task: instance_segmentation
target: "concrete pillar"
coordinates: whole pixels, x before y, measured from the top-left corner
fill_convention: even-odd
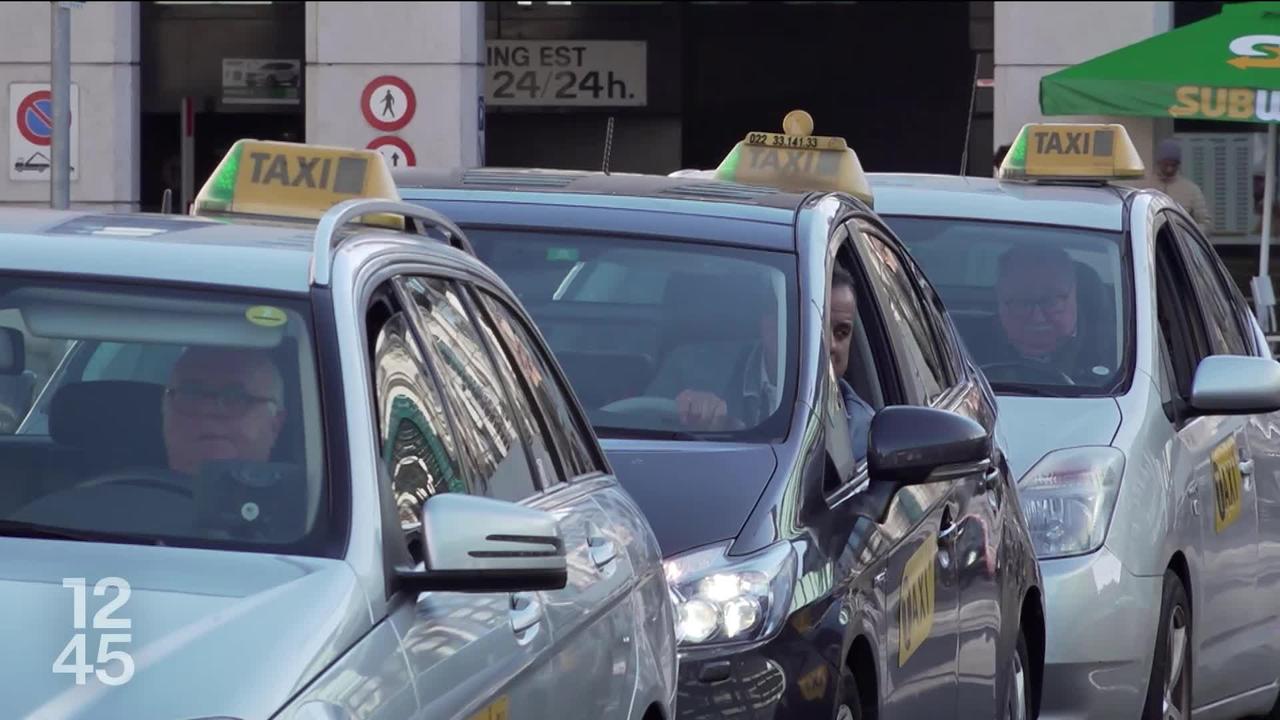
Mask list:
[[[71,82],[78,87],[78,117],[72,117],[72,135],[78,135],[78,168],[69,188],[72,209],[90,208],[126,211],[138,209],[140,190],[139,170],[140,84],[139,2],[88,2],[71,10]],[[12,157],[9,140],[16,118],[10,107],[10,85],[16,83],[48,83],[51,78],[51,2],[0,2],[0,135],[0,147],[7,167],[0,171],[0,206],[48,207],[51,195],[47,171],[38,182],[11,180],[9,170],[19,158]]]
[[[1172,2],[1010,2],[995,2],[995,72],[994,147],[1012,142],[1022,125],[1029,122],[1119,122],[1125,126],[1148,167],[1158,138],[1168,132],[1168,121],[1151,118],[1078,116],[1044,117],[1039,112],[1039,79],[1046,75],[1172,29]]]
[[[390,157],[399,143],[407,144],[420,167],[454,168],[481,165],[482,66],[484,55],[484,6],[477,2],[410,3],[406,2],[308,2],[306,14],[306,139],[308,143],[363,147],[380,138],[387,142],[382,152]],[[384,130],[371,125],[362,111],[362,96],[369,82],[388,74],[406,82],[416,99],[416,109],[402,129]],[[394,120],[403,109],[404,95],[398,90],[393,91],[393,103],[388,113],[384,85],[371,100],[374,118]]]

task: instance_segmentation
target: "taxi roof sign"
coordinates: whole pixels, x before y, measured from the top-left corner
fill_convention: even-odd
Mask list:
[[[803,110],[793,110],[783,119],[783,133],[751,132],[732,149],[715,171],[716,179],[750,185],[760,185],[794,191],[836,191],[848,193],[871,205],[873,197],[869,183],[856,154],[841,137],[812,136],[814,125],[813,117]]]
[[[1119,124],[1056,124],[1030,123],[1024,125],[1001,165],[998,175],[999,179],[1056,180],[1101,180],[1144,177],[1145,167],[1124,126]]]
[[[400,197],[384,158],[376,151],[283,142],[242,139],[235,143],[202,188],[191,208],[191,215],[248,215],[295,219],[318,220],[334,205],[349,199],[382,199],[398,201]],[[365,222],[404,229],[403,219],[385,216],[363,218]]]

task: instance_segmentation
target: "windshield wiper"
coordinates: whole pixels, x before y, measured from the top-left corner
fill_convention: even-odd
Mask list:
[[[1073,395],[1063,392],[1063,388],[1057,388],[1026,383],[1008,382],[990,382],[991,388],[997,394],[1017,395],[1048,398],[1060,398],[1073,397]]]
[[[703,439],[702,437],[685,431],[622,427],[598,426],[593,426],[598,436],[602,437],[641,439],[695,441]]]
[[[12,520],[0,520],[0,537],[14,537],[64,540],[86,542],[112,542],[149,545],[163,545],[161,541],[155,538],[141,535],[120,534],[96,531],[86,531]]]

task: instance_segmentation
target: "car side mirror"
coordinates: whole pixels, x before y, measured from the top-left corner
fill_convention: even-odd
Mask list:
[[[1272,413],[1280,410],[1280,362],[1264,357],[1218,355],[1204,358],[1197,367],[1193,381],[1189,405],[1192,415],[1235,415]]]
[[[0,327],[0,375],[10,376],[15,375],[21,375],[25,369],[25,337],[21,330],[7,327]]]
[[[412,592],[515,592],[563,589],[567,584],[567,563],[563,538],[557,519],[550,513],[495,499],[458,493],[445,493],[428,497],[422,508],[423,569],[398,569],[396,574],[403,587]]]
[[[893,498],[901,487],[949,480],[983,472],[990,466],[993,449],[991,436],[982,425],[963,415],[945,410],[918,406],[889,406],[879,411],[872,419],[868,437],[868,468],[869,482],[862,498],[860,512],[879,523],[884,522]]]

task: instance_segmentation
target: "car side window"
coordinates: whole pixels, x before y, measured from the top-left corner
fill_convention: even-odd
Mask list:
[[[944,356],[937,344],[925,312],[924,303],[914,284],[907,261],[892,248],[888,242],[875,231],[864,228],[863,233],[868,243],[869,272],[873,288],[879,299],[896,355],[899,359],[908,391],[918,402],[925,404],[932,403],[952,384],[949,371],[950,360]]]
[[[1165,346],[1163,350],[1170,358],[1178,392],[1184,400],[1189,398],[1195,371],[1201,360],[1212,352],[1210,343],[1193,290],[1193,285],[1177,247],[1177,239],[1172,225],[1166,222],[1158,227],[1156,234],[1156,262],[1157,316]]]
[[[405,312],[384,300],[382,316],[390,315],[380,325],[371,341],[374,397],[377,411],[380,457],[391,481],[394,500],[402,527],[415,527],[420,521],[421,506],[430,496],[444,492],[468,492],[463,466],[444,400],[426,365],[424,356],[413,335]]]
[[[603,473],[604,469],[592,449],[595,443],[585,422],[573,408],[570,400],[571,390],[560,382],[553,370],[548,356],[531,331],[505,303],[481,289],[477,292],[514,362],[549,426],[550,435],[564,466],[563,471],[566,477],[577,477]]]
[[[467,313],[462,299],[453,285],[441,279],[413,277],[405,280],[402,285],[414,307],[413,320],[426,348],[428,359],[439,375],[442,385],[457,407],[456,425],[460,439],[467,448],[474,465],[476,487],[480,493],[502,500],[518,502],[535,494],[540,490],[533,477],[529,450],[516,425],[517,410],[509,397],[476,328]]]
[[[542,419],[534,409],[534,401],[526,388],[526,379],[521,377],[523,369],[513,365],[507,353],[493,330],[487,317],[476,308],[471,296],[465,292],[459,297],[465,296],[476,326],[483,335],[497,371],[496,377],[501,380],[515,410],[514,418],[531,453],[534,472],[540,488],[546,489],[568,478],[560,468],[560,463],[553,457],[550,449],[554,445]],[[415,288],[412,292],[419,293],[419,289]]]
[[[1217,258],[1211,254],[1212,250],[1179,218],[1172,216],[1187,263],[1190,277],[1205,313],[1205,320],[1213,354],[1244,355],[1253,355],[1252,346],[1240,325],[1240,320],[1227,289],[1224,285]]]

